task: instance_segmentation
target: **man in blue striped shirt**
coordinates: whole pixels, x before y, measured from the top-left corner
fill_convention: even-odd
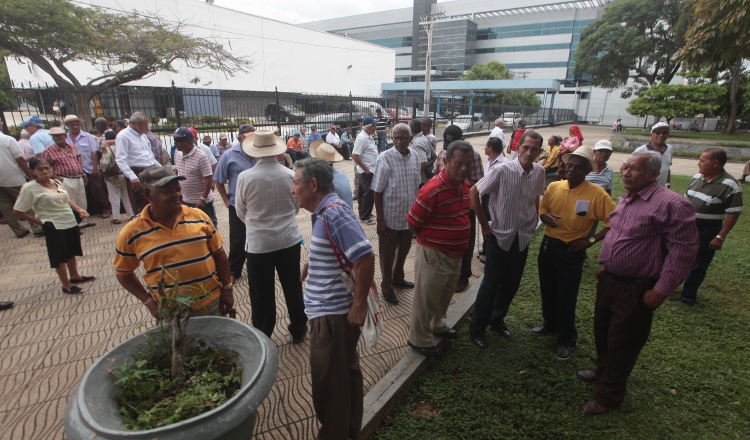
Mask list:
[[[310,357],[313,405],[321,425],[317,438],[324,439],[357,438],[361,427],[363,410],[363,379],[357,349],[357,344],[367,312],[367,297],[374,274],[375,255],[368,239],[353,212],[334,192],[332,171],[327,161],[315,157],[295,162],[295,173],[291,192],[299,206],[311,212],[313,225],[310,244],[309,259],[302,270],[301,279],[306,281],[306,289],[304,297],[305,309],[310,325]],[[333,248],[332,243],[338,248],[348,262],[343,263],[355,276],[354,292],[348,292],[341,275],[341,267]]]

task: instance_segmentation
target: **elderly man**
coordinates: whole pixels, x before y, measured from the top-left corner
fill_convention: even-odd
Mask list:
[[[425,137],[429,140],[433,150],[436,150],[437,144],[437,138],[431,132],[433,125],[432,119],[428,116],[424,116],[420,118],[420,123],[422,128],[422,132]]]
[[[185,179],[160,165],[141,171],[139,178],[145,200],[149,202],[138,217],[126,224],[117,238],[114,265],[117,281],[129,292],[145,305],[153,317],[158,318],[157,297],[158,285],[163,273],[167,289],[178,283],[182,291],[192,297],[192,316],[225,315],[232,310],[234,303],[233,290],[228,263],[221,236],[204,212],[181,204],[181,190],[180,181]],[[145,274],[143,276],[144,286],[135,272],[142,262]]]
[[[40,155],[46,148],[54,143],[54,141],[49,133],[45,128],[44,122],[37,116],[33,116],[28,119],[18,124],[26,129],[30,136],[29,141],[36,155]]]
[[[21,225],[18,218],[13,213],[13,208],[20,192],[21,188],[27,180],[32,181],[33,177],[28,167],[22,151],[15,139],[2,133],[2,122],[0,122],[0,211],[17,238],[24,238],[31,232]],[[44,236],[42,229],[37,225],[30,222],[31,227],[35,236]]]
[[[276,322],[275,277],[277,272],[282,287],[290,322],[288,330],[294,343],[303,342],[306,330],[307,319],[305,315],[300,274],[301,243],[303,238],[295,218],[299,209],[291,193],[293,172],[279,163],[275,158],[286,150],[285,142],[267,130],[258,130],[252,138],[244,139],[242,147],[246,155],[259,159],[255,166],[239,175],[236,188],[236,210],[238,217],[244,221],[246,228],[246,239],[245,244],[249,292],[252,312],[252,324],[268,336],[272,335]]]
[[[420,186],[427,182],[433,175],[430,164],[434,164],[434,161],[437,156],[429,140],[423,133],[421,121],[418,119],[414,119],[409,122],[410,133],[412,137],[411,144],[411,150],[419,152],[425,159],[424,165],[420,171]]]
[[[162,147],[163,144],[161,140],[151,131],[150,126],[147,127],[146,136],[151,146],[151,150],[153,155],[155,159],[162,167],[165,163],[164,158],[164,151]]]
[[[616,210],[611,215],[611,228],[604,241],[599,257],[602,266],[596,273],[598,280],[596,302],[594,308],[594,333],[597,352],[596,369],[577,371],[578,378],[587,382],[598,382],[594,397],[582,406],[582,411],[593,415],[604,414],[623,402],[628,378],[649,335],[654,311],[671,295],[687,275],[695,259],[698,248],[698,234],[695,215],[689,200],[660,186],[657,181],[662,163],[659,153],[646,152],[631,155],[620,168],[625,193],[621,198]]]
[[[462,255],[468,246],[470,232],[469,211],[470,207],[468,178],[474,159],[473,147],[468,142],[455,141],[448,147],[444,169],[420,189],[407,217],[410,230],[417,235],[417,246],[415,260],[415,285],[407,344],[423,356],[433,357],[439,355],[439,350],[433,343],[433,335],[453,339],[457,338],[457,332],[446,325],[446,313],[460,275]]]
[[[321,140],[322,142],[323,138],[322,135],[319,133],[316,125],[313,125],[309,128],[311,128],[311,133],[308,137],[308,149],[313,142],[317,140]]]
[[[392,123],[391,119],[386,116],[383,116],[382,109],[377,107],[375,116],[376,124],[376,130],[378,142],[377,145],[379,152],[385,151],[387,148],[387,131],[389,127]]]
[[[217,148],[219,152],[219,157],[225,152],[229,150],[232,146],[229,142],[228,139],[228,135],[225,133],[221,133],[219,143],[217,144]]]
[[[420,174],[427,162],[421,151],[408,148],[412,132],[407,124],[397,124],[393,130],[394,147],[380,154],[378,161],[378,170],[372,182],[372,186],[377,214],[377,229],[382,280],[381,291],[385,300],[394,305],[399,303],[393,287],[414,288],[414,283],[405,280],[404,265],[411,246],[412,236],[407,218],[410,208],[416,198],[420,185]]]
[[[148,130],[149,120],[145,113],[136,112],[131,115],[129,127],[119,130],[116,140],[116,162],[128,182],[128,192],[134,212],[138,212],[146,203],[141,200],[141,183],[138,177],[142,171],[149,167],[161,165],[154,158],[150,142],[145,134]]]
[[[185,177],[182,187],[183,204],[193,208],[201,209],[212,220],[214,227],[218,224],[214,205],[213,186],[213,173],[209,159],[203,151],[193,144],[193,136],[191,131],[184,127],[180,127],[170,136],[174,138],[174,143],[176,147],[174,162],[178,175]]]
[[[587,248],[604,239],[609,229],[610,213],[615,210],[616,204],[602,188],[586,180],[587,176],[596,165],[593,152],[589,147],[581,146],[573,152],[563,156],[562,160],[565,165],[567,180],[551,183],[545,192],[539,211],[539,218],[546,226],[538,256],[538,268],[544,323],[529,330],[532,335],[541,335],[557,331],[558,347],[556,356],[558,360],[570,359],[578,338],[575,322],[577,299]],[[603,222],[606,227],[592,237],[587,238],[595,221]]]
[[[243,140],[251,133],[255,132],[255,127],[250,124],[241,124],[238,128],[238,132],[237,139],[232,143],[232,147],[236,147],[241,146]]]
[[[308,153],[305,150],[303,143],[301,139],[301,131],[295,131],[292,136],[287,142],[287,146],[286,153],[290,155],[293,164],[296,160],[300,160],[309,157]]]
[[[326,143],[321,143],[311,148],[310,153],[311,157],[316,157],[328,161],[331,166],[331,170],[333,174],[333,180],[334,190],[339,198],[346,203],[349,208],[353,210],[353,197],[350,182],[346,174],[336,169],[334,164],[343,160],[343,157],[330,145]]]
[[[504,121],[502,117],[495,120],[495,126],[491,132],[488,138],[497,138],[501,139],[504,147],[507,146],[507,143],[504,131]]]
[[[348,153],[346,160],[351,160],[351,153],[353,149],[355,137],[352,136],[352,128],[347,126],[343,135],[342,133],[341,139],[343,148],[345,148]]]
[[[673,149],[670,145],[666,143],[670,133],[670,125],[664,122],[660,122],[651,127],[651,141],[643,146],[639,147],[634,150],[633,154],[651,151],[659,153],[661,158],[661,164],[660,173],[657,179],[659,185],[667,188],[671,188],[671,176],[670,167],[672,163]]]
[[[94,122],[94,127],[99,131],[100,135],[100,139],[97,141],[100,146],[104,141],[104,137],[105,133],[112,130],[107,119],[102,117],[98,117]]]
[[[128,128],[129,124],[124,120],[120,119],[115,121],[113,126],[113,130],[117,133]]]
[[[70,200],[86,212],[87,206],[87,201],[85,191],[85,186],[89,183],[82,164],[82,158],[76,147],[68,143],[67,138],[67,134],[61,127],[53,127],[50,131],[55,144],[49,146],[39,156],[48,160],[54,172],[54,178],[62,181],[63,186],[70,196]],[[96,226],[88,221],[88,218],[84,218],[78,226],[82,228]]]
[[[208,147],[212,155],[217,160],[220,156],[219,150],[218,150],[217,146],[213,144],[213,138],[209,135],[207,134],[202,137],[202,142],[204,146]]]
[[[513,335],[503,320],[519,287],[528,254],[528,247],[534,235],[538,219],[539,197],[544,194],[544,168],[535,162],[542,149],[543,137],[537,133],[528,132],[519,140],[518,157],[509,163],[492,168],[471,190],[471,201],[487,244],[484,277],[478,291],[470,325],[472,343],[483,349],[489,348],[485,333],[488,326],[507,339]],[[480,197],[490,193],[489,209],[492,219],[491,226],[482,209]]]
[[[371,136],[376,130],[376,122],[374,118],[370,116],[363,117],[363,128],[356,138],[352,158],[356,164],[355,171],[355,188],[357,196],[359,220],[369,225],[375,224],[371,219],[374,206],[374,193],[371,189],[373,177],[373,171],[378,158],[378,148]]]
[[[492,169],[505,163],[509,162],[505,157],[503,153],[504,145],[502,139],[495,137],[489,137],[486,143],[484,152],[487,156],[487,165],[485,166],[484,175],[488,175]],[[491,214],[489,210],[489,206],[490,194],[486,194],[481,197],[481,204],[483,212],[488,221],[491,221]],[[485,257],[488,240],[484,238],[482,248],[479,252],[479,256],[480,262],[485,263],[486,261]]]
[[[332,146],[341,154],[343,158],[348,159],[350,156],[350,151],[343,143],[337,132],[337,128],[336,125],[331,125],[329,133],[326,136],[326,143]]]
[[[360,334],[367,312],[367,298],[374,274],[375,255],[368,239],[354,214],[334,192],[331,168],[325,160],[312,158],[296,162],[292,193],[299,206],[312,213],[312,234],[308,261],[302,270],[301,279],[306,281],[305,298],[305,311],[310,321],[310,366],[313,403],[320,426],[317,439],[334,439],[357,438],[361,428],[363,412],[363,380],[357,347]],[[353,275],[355,272],[353,291],[349,291],[341,276],[342,269]],[[335,256],[334,248],[339,250],[346,262],[342,263]]]
[[[23,153],[25,159],[28,160],[32,158],[35,154],[31,145],[29,141],[30,135],[26,129],[22,129],[19,136],[18,145],[21,149]]]
[[[88,208],[78,205],[91,214],[100,214],[103,219],[109,217],[109,205],[107,192],[104,181],[99,172],[98,165],[98,158],[97,154],[99,147],[98,141],[95,137],[81,129],[81,121],[76,115],[68,114],[64,119],[64,125],[68,128],[67,143],[74,146],[80,152],[84,171],[86,175],[88,183],[86,189],[86,196],[88,204]]]
[[[303,142],[303,146],[306,152],[309,152],[310,144],[310,136],[306,133],[306,129],[305,127],[301,127],[299,131],[300,131],[300,138]]]
[[[696,217],[696,223],[699,233],[699,248],[697,257],[683,285],[681,302],[686,305],[691,306],[696,302],[698,289],[705,278],[707,270],[713,258],[715,251],[721,250],[725,240],[738,220],[743,208],[742,195],[742,189],[740,183],[724,169],[727,159],[726,152],[720,148],[708,148],[702,154],[698,162],[699,173],[694,176],[688,185],[685,196],[692,204]]]

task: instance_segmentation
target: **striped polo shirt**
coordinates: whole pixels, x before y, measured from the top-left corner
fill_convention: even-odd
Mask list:
[[[192,151],[185,156],[179,151],[175,151],[174,163],[179,175],[187,178],[181,182],[181,188],[184,202],[192,204],[197,204],[203,194],[204,183],[206,177],[212,177],[213,173],[208,156],[198,147],[193,147]],[[213,192],[209,190],[206,203],[211,203],[214,199]]]
[[[699,173],[694,176],[688,186],[685,195],[692,205],[695,211],[697,225],[706,225],[719,223],[728,215],[740,215],[743,207],[741,184],[724,170],[720,175],[710,181],[706,181],[705,176]]]
[[[408,214],[407,221],[411,224],[420,228],[417,238],[418,244],[437,250],[455,258],[461,258],[468,245],[471,230],[469,218],[470,202],[468,181],[463,182],[459,192],[450,181],[443,170],[424,185],[419,191],[417,197]]]
[[[195,298],[194,310],[201,309],[219,297],[220,293],[215,261],[212,254],[223,250],[222,238],[205,213],[198,209],[182,206],[182,211],[171,229],[153,221],[149,214],[148,204],[136,219],[126,224],[117,238],[114,265],[116,274],[133,273],[142,262],[145,272],[143,279],[152,295],[156,295],[162,268],[166,269],[165,278],[166,289],[173,287],[175,282],[187,293]]]
[[[588,181],[602,188],[606,191],[612,191],[613,187],[614,176],[614,172],[612,168],[607,165],[600,173],[595,170],[589,173],[585,178]]]
[[[333,241],[352,264],[363,256],[373,252],[370,242],[353,212],[334,192],[324,197],[312,215],[312,231],[310,245],[308,274],[304,296],[305,312],[309,319],[328,315],[347,314],[353,301],[352,295],[348,293],[341,276],[341,268],[326,233],[325,223]]]

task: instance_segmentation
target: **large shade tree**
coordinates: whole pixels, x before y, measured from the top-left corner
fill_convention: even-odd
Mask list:
[[[731,133],[735,131],[735,123],[739,110],[738,90],[744,76],[744,61],[750,58],[750,3],[746,0],[691,0],[694,11],[692,24],[685,34],[684,46],[677,53],[677,58],[689,68],[707,70],[711,72],[725,72],[729,85],[729,94],[730,110],[726,132]]]
[[[720,105],[718,98],[726,93],[725,89],[719,85],[714,84],[694,85],[668,84],[660,84],[642,92],[640,96],[630,101],[627,112],[633,115],[644,117],[651,115],[657,118],[665,117],[667,122],[676,117],[693,117],[698,114],[705,114],[714,112]]]
[[[191,26],[184,21],[166,19],[147,12],[114,13],[98,7],[82,7],[66,0],[0,0],[0,48],[28,59],[50,76],[60,88],[73,98],[76,111],[88,110],[91,97],[112,87],[142,79],[161,71],[175,71],[174,64],[179,61],[191,68],[216,70],[228,76],[251,69],[254,63],[248,56],[236,56],[223,47],[219,42],[191,35]],[[79,78],[69,68],[71,62],[87,61],[100,72],[95,78]],[[90,124],[89,118],[83,117],[84,124]]]
[[[475,64],[459,79],[464,80],[503,80],[512,79],[512,72],[502,63],[494,61],[484,64]],[[502,91],[494,93],[496,94],[486,102],[490,102],[512,106],[533,107],[541,107],[541,99],[533,92]]]

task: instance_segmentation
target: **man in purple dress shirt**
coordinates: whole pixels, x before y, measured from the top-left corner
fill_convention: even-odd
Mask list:
[[[657,183],[661,165],[661,157],[657,152],[634,153],[620,168],[623,184],[627,191],[620,199],[618,207],[611,215],[611,228],[604,241],[599,259],[602,266],[596,273],[598,280],[594,320],[594,330],[597,352],[596,369],[577,371],[578,378],[587,382],[598,382],[594,397],[582,406],[583,411],[592,415],[604,414],[623,402],[627,380],[650,333],[653,311],[661,305],[685,279],[695,259],[698,248],[698,232],[695,221],[695,215],[689,200]]]

